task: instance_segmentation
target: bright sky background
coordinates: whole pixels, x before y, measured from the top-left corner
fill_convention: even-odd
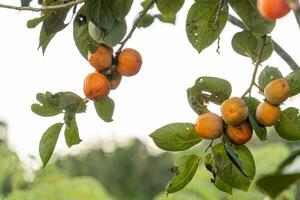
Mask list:
[[[139,137],[154,147],[152,142],[148,135],[156,129],[166,124],[174,122],[194,122],[197,116],[188,105],[186,94],[186,89],[194,84],[195,80],[201,76],[214,76],[224,78],[232,82],[233,90],[233,96],[241,96],[249,84],[253,68],[250,59],[236,54],[231,47],[231,38],[239,29],[228,23],[221,36],[221,55],[216,54],[216,43],[199,55],[195,49],[189,43],[185,33],[185,21],[188,9],[193,1],[186,1],[184,8],[179,12],[176,26],[164,24],[157,21],[150,28],[137,30],[130,41],[125,45],[139,51],[143,57],[143,65],[139,75],[123,79],[118,89],[111,92],[110,96],[114,99],[116,105],[113,123],[104,123],[97,116],[92,103],[88,104],[88,112],[77,117],[80,135],[83,142],[75,147],[68,149],[64,142],[63,133],[59,139],[55,152],[68,153],[99,143],[104,144],[109,148],[112,140],[123,141],[129,137]],[[0,108],[0,118],[9,124],[9,143],[23,159],[30,155],[38,156],[38,146],[42,133],[53,123],[62,122],[62,117],[43,118],[32,113],[29,106],[35,102],[35,93],[49,91],[54,92],[65,91],[72,91],[82,96],[83,79],[89,73],[94,70],[80,54],[74,43],[71,24],[65,30],[57,34],[48,47],[45,56],[37,50],[39,33],[39,28],[33,29],[26,29],[26,20],[39,16],[38,13],[13,11],[0,8],[1,24],[0,51],[0,89],[1,93]],[[300,64],[300,48],[299,29],[291,12],[286,18],[278,20],[276,28],[272,33],[273,39],[286,49],[295,60]],[[279,67],[286,76],[290,71],[289,67],[274,53],[270,59],[262,64]],[[140,9],[139,1],[135,1],[133,8],[128,17],[128,27],[132,25],[133,20]],[[20,1],[10,0],[1,0],[1,3],[18,5]],[[299,97],[297,102],[289,100],[285,103],[299,107]],[[214,112],[219,112],[219,108],[213,107]]]

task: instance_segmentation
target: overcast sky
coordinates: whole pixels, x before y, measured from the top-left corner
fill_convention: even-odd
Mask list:
[[[138,50],[143,56],[143,65],[139,75],[123,79],[119,88],[110,94],[116,104],[113,123],[105,123],[98,119],[92,104],[88,104],[88,112],[77,117],[82,143],[71,149],[66,148],[62,133],[55,152],[68,153],[84,147],[99,143],[105,144],[109,148],[112,140],[124,141],[127,137],[138,137],[154,146],[148,135],[156,129],[168,123],[177,122],[194,122],[197,116],[188,105],[186,94],[186,89],[194,84],[195,79],[201,76],[217,76],[231,81],[233,88],[233,96],[241,96],[249,84],[253,68],[250,59],[236,54],[231,47],[231,39],[234,33],[241,30],[228,23],[221,36],[221,55],[216,53],[216,44],[205,50],[199,55],[195,49],[189,43],[185,33],[185,20],[188,9],[193,1],[189,0],[178,14],[178,19],[175,26],[163,24],[157,21],[149,28],[137,30],[126,46]],[[1,93],[0,108],[0,118],[9,124],[9,141],[11,146],[24,158],[29,155],[38,155],[38,145],[42,134],[51,124],[62,121],[62,117],[42,118],[30,112],[30,105],[35,102],[35,93],[49,91],[54,92],[65,91],[73,91],[83,96],[82,86],[83,80],[88,73],[93,72],[93,69],[77,50],[72,38],[72,25],[68,26],[64,31],[57,34],[48,47],[45,56],[37,50],[39,33],[39,28],[33,29],[26,29],[26,20],[39,16],[38,13],[22,12],[0,9],[1,23],[0,52],[0,89]],[[278,20],[276,28],[272,34],[274,40],[284,47],[296,61],[300,63],[299,29],[291,12],[286,18]],[[288,74],[290,70],[286,64],[274,53],[270,59],[262,64],[280,67],[284,75]],[[129,27],[140,9],[139,2],[136,1],[127,19]],[[0,2],[18,5],[19,1],[5,0]],[[299,103],[288,100],[287,104],[299,107]],[[213,107],[212,111],[219,112],[219,107]]]

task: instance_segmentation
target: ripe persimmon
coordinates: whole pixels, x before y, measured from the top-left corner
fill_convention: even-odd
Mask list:
[[[256,113],[256,119],[261,125],[268,126],[272,126],[277,122],[280,117],[281,113],[279,106],[275,106],[266,102],[262,102],[257,106]]]
[[[260,14],[265,18],[269,20],[273,21],[284,16],[289,13],[291,9],[288,4],[287,1],[288,0],[258,0],[257,3],[257,7]]]
[[[225,122],[230,125],[237,125],[243,122],[248,116],[248,108],[245,103],[241,98],[237,97],[233,97],[224,101],[221,105],[221,111],[222,117]]]
[[[91,66],[93,66],[97,71],[101,71],[105,69],[106,69],[112,65],[113,52],[112,48],[102,44],[102,45],[99,46],[94,53],[90,54],[89,53],[88,60]]]
[[[110,91],[110,84],[108,79],[102,74],[96,71],[97,72],[91,73],[85,78],[83,87],[84,93],[87,98],[91,100],[100,100],[105,99],[108,95]]]
[[[116,71],[120,74],[124,76],[132,76],[138,73],[141,67],[142,63],[142,58],[139,52],[133,49],[129,48],[125,49],[118,55],[117,65],[116,66]]]
[[[272,81],[264,88],[264,95],[266,99],[270,104],[274,105],[278,105],[285,101],[289,96],[291,89],[291,88],[288,81],[285,79],[284,78],[280,78]]]
[[[236,126],[230,125],[228,125],[226,129],[226,133],[229,139],[233,144],[240,145],[244,144],[250,140],[252,136],[253,132],[253,130],[249,122],[248,121],[244,121],[244,122]]]
[[[220,137],[222,133],[223,129],[223,122],[222,118],[218,115],[214,113],[208,112],[210,113],[205,113],[200,115],[197,120],[195,126],[196,131],[202,138],[207,139],[215,139]]]
[[[110,83],[110,89],[112,90],[116,89],[119,85],[122,79],[122,75],[118,73],[115,74],[111,77],[109,81]]]

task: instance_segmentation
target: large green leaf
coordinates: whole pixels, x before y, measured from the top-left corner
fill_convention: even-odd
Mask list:
[[[229,0],[230,5],[236,13],[237,13],[244,23],[247,29],[248,30],[252,32],[262,34],[266,34],[271,32],[275,26],[275,22],[274,22],[267,20],[260,15],[257,9],[256,5],[256,0]]]
[[[56,123],[48,128],[44,133],[40,141],[39,146],[39,154],[44,166],[46,166],[52,155],[56,145],[59,135],[63,125],[65,124],[61,123]]]
[[[187,91],[187,95],[189,103],[192,108],[197,114],[201,114],[207,112],[208,112],[207,106],[208,102],[211,102],[216,104],[219,105],[224,101],[230,97],[231,93],[232,90],[231,85],[228,81],[220,78],[210,77],[199,77],[195,82],[194,86],[188,89]]]
[[[174,174],[167,189],[167,193],[173,193],[178,191],[185,187],[192,179],[195,174],[197,170],[200,159],[201,158],[195,155],[185,155],[181,157],[180,157],[173,165],[171,170]]]
[[[275,126],[275,128],[280,137],[281,137],[287,140],[300,140],[300,116],[298,108],[290,107],[281,112],[281,115],[279,121]]]
[[[71,8],[66,8],[62,9],[56,10],[46,17],[43,22],[43,27],[46,33],[49,35],[54,33],[54,34],[64,29],[68,24],[64,24],[66,23],[64,22],[70,9]]]
[[[228,16],[228,7],[227,5],[218,12],[221,7],[219,0],[202,0],[200,1],[196,1],[191,7],[188,13],[186,24],[186,30],[188,38],[190,42],[196,50],[200,53],[204,49],[211,45],[215,41],[217,40],[220,34],[224,28],[226,24]]]
[[[296,95],[300,93],[300,70],[296,70],[294,71],[287,76],[286,78],[288,81],[291,87],[290,97],[291,96],[292,96]]]
[[[256,183],[259,188],[265,192],[271,197],[274,199],[284,190],[288,188],[289,186],[295,182],[295,181],[300,180],[300,173],[296,173],[292,174],[276,174],[266,175],[260,178]]]
[[[156,5],[158,9],[163,15],[167,16],[171,16],[171,17],[176,15],[178,11],[182,8],[183,5],[185,0],[157,0],[156,3]]]
[[[69,148],[73,146],[74,145],[78,144],[82,141],[81,140],[79,136],[78,128],[77,126],[76,119],[74,116],[74,119],[70,122],[69,126],[66,126],[65,129],[64,133],[65,139],[65,141],[67,145]]]
[[[266,66],[260,74],[258,79],[258,83],[261,89],[264,89],[268,83],[269,83],[274,80],[281,78],[283,78],[282,74],[281,73],[278,68],[274,67]]]
[[[54,107],[48,106],[48,105],[32,104],[31,107],[32,112],[33,112],[38,115],[45,117],[48,117],[57,115],[61,113],[62,113],[62,109]]]
[[[129,12],[131,8],[133,1],[134,0],[114,0],[112,3],[112,10],[115,18],[121,22],[126,16]]]
[[[236,52],[241,55],[246,56],[251,58],[254,63],[256,62],[260,49],[262,41],[260,37],[255,35],[249,31],[245,30],[241,31],[243,32],[239,32],[234,35],[232,41],[232,46],[235,51]],[[272,38],[268,36],[266,40],[266,43],[263,50],[261,58],[261,62],[266,60],[272,55],[273,49],[273,44],[271,39]]]
[[[244,100],[248,108],[249,112],[249,119],[252,127],[254,131],[258,137],[261,141],[266,141],[267,139],[267,131],[265,127],[265,126],[259,124],[256,120],[256,109],[260,102],[259,100],[253,97],[245,97]]]
[[[153,140],[156,145],[160,148],[167,151],[182,151],[187,149],[199,143],[202,139],[196,132],[195,129],[195,125],[191,123],[173,123],[164,126],[151,133],[150,136]]]
[[[103,100],[95,101],[94,102],[95,109],[98,115],[103,121],[108,122],[112,122],[113,120],[112,118],[115,106],[115,104],[113,100],[111,98],[107,97],[107,98]]]

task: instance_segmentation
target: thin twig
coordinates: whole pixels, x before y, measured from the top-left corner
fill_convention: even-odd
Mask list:
[[[300,5],[298,1],[294,9],[293,10],[297,23],[300,29]]]
[[[258,54],[256,60],[254,69],[252,77],[252,79],[248,88],[242,96],[241,98],[243,98],[249,93],[251,96],[251,91],[253,86],[255,83],[256,76],[258,69],[259,66],[261,62],[262,56],[263,51],[265,46],[266,40],[266,35],[263,35],[262,38],[261,46],[260,46]]]
[[[260,92],[263,92],[263,90],[258,84],[254,82],[253,84],[256,88],[257,86],[257,90],[258,88]]]
[[[42,11],[51,10],[61,9],[74,6],[82,3],[86,1],[87,0],[75,0],[70,2],[58,5],[48,6],[39,7],[23,6],[16,6],[4,4],[0,4],[0,8],[4,8],[9,9],[21,11],[27,11],[38,12]]]
[[[295,70],[300,69],[299,65],[295,62],[291,56],[275,41],[273,39],[272,41],[274,48],[275,52],[287,63],[292,70]],[[239,27],[243,29],[246,29],[244,25],[240,20],[235,17],[231,15],[229,15],[228,21],[232,23],[234,25]]]
[[[126,43],[132,36],[134,32],[138,26],[138,25],[142,19],[157,0],[151,0],[149,4],[140,12],[138,17],[135,21],[130,31],[123,41],[120,42],[120,46],[118,50],[117,50],[115,54],[117,55],[115,56],[118,56],[122,50]]]

